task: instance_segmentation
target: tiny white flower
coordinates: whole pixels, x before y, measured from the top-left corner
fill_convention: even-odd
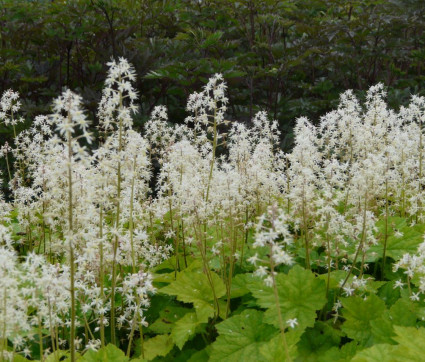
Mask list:
[[[404,285],[404,284],[400,279],[396,281],[393,287],[393,289],[399,288],[402,289]]]
[[[420,293],[418,292],[416,293],[412,293],[411,297],[410,295],[410,300],[415,301],[419,301],[420,299],[419,295]]]
[[[294,319],[290,319],[285,322],[292,328],[295,328],[296,324],[297,326],[298,324],[297,318],[292,318]]]

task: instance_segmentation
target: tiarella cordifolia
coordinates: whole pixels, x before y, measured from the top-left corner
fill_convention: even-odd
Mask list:
[[[19,123],[24,122],[24,119],[16,113],[20,110],[21,104],[19,97],[19,93],[15,92],[11,89],[4,92],[1,98],[0,103],[0,122],[7,126],[12,125],[14,131],[14,135],[16,138],[16,131],[15,126]]]
[[[273,286],[275,272],[275,268],[281,265],[290,265],[294,262],[291,253],[287,250],[293,243],[293,238],[288,228],[289,221],[285,212],[275,204],[269,207],[266,213],[261,215],[256,226],[255,242],[253,244],[254,249],[263,248],[267,250],[268,259],[264,259],[258,256],[258,252],[247,260],[257,267],[254,274],[264,278],[266,285]]]
[[[108,342],[110,329],[112,343],[124,335],[129,342],[127,353],[131,352],[135,338],[143,338],[151,296],[155,291],[151,269],[173,254],[166,267],[173,270],[165,277],[173,280],[194,260],[199,260],[213,294],[214,321],[232,314],[232,282],[237,271],[245,268],[262,279],[280,304],[275,277],[296,262],[325,276],[328,298],[335,298],[334,317],[339,319],[340,297],[367,296],[371,274],[384,279],[394,250],[387,251],[387,244],[404,235],[392,225],[400,218],[411,226],[424,221],[424,153],[423,124],[425,112],[425,98],[414,96],[409,105],[396,112],[387,108],[385,89],[381,83],[370,88],[362,104],[350,90],[342,94],[337,109],[323,116],[317,124],[304,118],[298,119],[294,131],[294,149],[285,154],[279,150],[279,133],[277,121],[270,121],[266,112],[260,111],[247,123],[229,122],[227,88],[222,75],[214,75],[205,87],[189,96],[187,107],[189,114],[184,125],[173,125],[164,106],[155,106],[142,134],[133,129],[133,115],[137,111],[134,68],[124,59],[111,62],[99,109],[99,142],[93,142],[79,96],[67,90],[54,102],[53,115],[36,117],[30,128],[17,134],[13,142],[1,145],[1,155],[15,166],[2,176],[9,181],[11,202],[0,196],[0,257],[7,267],[0,266],[0,337],[2,353],[6,353],[5,340],[19,353],[28,354],[28,345],[39,341],[40,356],[67,348],[74,352],[101,348]],[[406,286],[411,300],[420,300],[425,289],[423,244],[415,254],[406,254],[394,263],[394,272],[405,270],[405,275],[393,285],[400,289]],[[7,90],[1,101],[0,121],[6,128],[20,123],[18,94]],[[295,318],[284,320],[278,316],[283,346],[286,342],[285,330],[303,324]],[[213,274],[226,287],[220,298],[214,292]],[[371,261],[379,272],[367,270]]]
[[[29,333],[31,329],[31,324],[28,315],[28,303],[23,294],[21,287],[22,272],[19,267],[19,263],[17,254],[9,245],[11,244],[10,237],[7,230],[2,226],[0,226],[0,298],[1,302],[0,309],[0,334],[1,338],[0,355],[3,360],[7,360],[12,359],[13,352],[8,351],[8,339],[12,342],[15,349],[19,350],[25,347],[24,341],[22,335]]]
[[[300,231],[300,235],[305,247],[305,259],[306,267],[310,269],[311,233],[311,227],[314,221],[316,211],[313,206],[318,195],[317,191],[318,183],[318,172],[322,161],[322,157],[318,145],[318,140],[317,129],[305,118],[301,118],[297,120],[295,128],[295,145],[293,151],[288,157],[290,165],[287,174],[289,187],[288,194],[288,198],[290,205],[288,208],[295,224]]]
[[[146,207],[149,190],[150,168],[150,162],[148,152],[153,148],[142,136],[132,130],[132,116],[137,110],[135,103],[137,96],[132,84],[135,79],[134,69],[125,59],[120,58],[118,62],[113,61],[108,64],[110,67],[98,113],[100,124],[100,128],[104,134],[104,142],[96,152],[92,165],[101,181],[98,185],[97,192],[100,196],[98,205],[98,235],[101,241],[100,246],[100,259],[106,263],[100,267],[100,278],[103,280],[105,273],[111,274],[110,312],[111,338],[114,344],[116,324],[122,325],[123,319],[131,321],[133,317],[128,317],[128,310],[125,317],[116,315],[116,293],[120,290],[123,277],[120,273],[122,266],[130,265],[134,275],[168,257],[169,247],[165,245],[149,245],[146,241],[146,234],[144,230],[147,226]],[[101,316],[100,326],[101,332],[101,345],[104,345],[104,317]],[[156,118],[166,118],[165,111],[158,110]],[[102,280],[100,288],[103,299],[105,295],[105,289]],[[113,223],[105,223],[103,218],[112,218]],[[138,312],[132,309],[133,314],[142,313],[142,308]],[[132,335],[136,329],[132,328],[130,334]],[[108,242],[104,244],[105,237]]]
[[[125,128],[131,128],[132,124],[132,114],[137,111],[137,107],[134,102],[137,98],[137,94],[132,85],[136,78],[134,69],[125,58],[120,58],[118,62],[114,61],[107,63],[109,68],[107,77],[105,82],[105,86],[99,106],[98,114],[100,122],[100,128],[106,132],[117,130],[117,125],[121,125]]]
[[[399,280],[394,284],[394,288],[402,288],[407,285],[409,294],[409,298],[413,301],[420,301],[422,296],[425,292],[425,242],[423,242],[418,246],[416,254],[404,254],[400,260],[393,264],[393,271],[396,272],[400,269],[404,269],[405,279],[403,280]],[[418,287],[417,290],[412,290],[411,282],[412,278],[416,278],[418,280],[416,283]]]
[[[293,257],[288,250],[293,242],[291,233],[289,232],[287,214],[275,204],[268,208],[267,212],[260,217],[256,227],[255,241],[253,244],[253,248],[267,249],[266,253],[263,252],[264,257],[259,257],[257,253],[247,260],[256,266],[254,274],[263,278],[266,285],[273,289],[273,294],[277,309],[277,316],[286,358],[290,360],[288,347],[286,339],[285,330],[286,326],[281,313],[278,292],[278,287],[276,282],[277,268],[281,265],[290,265],[294,263]],[[291,319],[285,322],[293,328],[297,323],[297,319]]]

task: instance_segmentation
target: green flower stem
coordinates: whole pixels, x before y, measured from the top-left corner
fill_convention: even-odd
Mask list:
[[[272,257],[272,248],[270,245],[270,266],[272,281],[272,286],[274,294],[275,301],[277,309],[280,332],[281,332],[282,343],[285,351],[286,361],[291,362],[292,358],[290,357],[289,350],[286,338],[285,332],[285,328],[281,312],[278,292],[274,274],[274,263]]]
[[[116,258],[118,246],[118,235],[115,235],[113,249],[112,275],[111,290],[111,343],[116,345],[116,336],[115,305],[116,283],[117,272],[116,267]],[[116,231],[118,231],[120,219],[120,209],[121,187],[122,176],[121,173],[121,163],[119,159],[117,167],[117,193],[116,220],[115,225]],[[119,121],[119,141],[118,150],[119,158],[122,151],[122,143],[123,129],[122,118]],[[120,93],[120,111],[123,106],[123,97]]]

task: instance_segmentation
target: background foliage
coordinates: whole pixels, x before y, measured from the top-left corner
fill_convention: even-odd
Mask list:
[[[112,57],[124,56],[135,66],[138,76],[137,88],[140,95],[141,112],[136,123],[140,125],[157,104],[168,105],[171,123],[184,120],[186,97],[205,83],[211,74],[221,71],[232,90],[228,117],[248,122],[256,111],[263,109],[279,122],[283,135],[281,146],[288,151],[292,143],[292,128],[296,117],[303,115],[317,119],[336,104],[339,93],[346,89],[364,90],[380,80],[389,88],[389,106],[396,108],[407,101],[410,94],[423,94],[425,59],[424,37],[425,19],[425,6],[422,0],[289,0],[283,1],[267,0],[57,0],[0,0],[0,92],[10,88],[20,92],[24,101],[23,113],[28,122],[36,115],[50,112],[49,104],[66,86],[82,95],[93,122],[97,124],[96,111],[106,70],[105,65]],[[0,135],[4,141],[11,140],[11,130],[3,129]]]

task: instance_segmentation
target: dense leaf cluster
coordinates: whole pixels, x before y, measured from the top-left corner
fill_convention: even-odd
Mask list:
[[[422,90],[425,54],[424,50],[425,6],[421,0],[369,0],[363,1],[319,0],[283,1],[235,0],[89,0],[57,1],[1,0],[0,5],[0,93],[9,88],[17,90],[27,98],[24,108],[26,119],[45,112],[49,102],[65,87],[75,90],[85,98],[85,106],[94,118],[106,69],[104,64],[114,57],[125,56],[135,67],[140,77],[136,86],[141,99],[140,123],[158,104],[167,104],[172,122],[181,122],[184,117],[184,105],[188,95],[200,87],[211,74],[221,72],[234,91],[230,100],[229,117],[249,120],[258,109],[265,109],[278,121],[284,133],[283,146],[290,147],[293,122],[298,115],[317,116],[335,106],[340,92],[346,89],[366,90],[370,85],[380,81],[389,87],[389,103],[393,106],[403,103],[411,93],[419,94]]]

